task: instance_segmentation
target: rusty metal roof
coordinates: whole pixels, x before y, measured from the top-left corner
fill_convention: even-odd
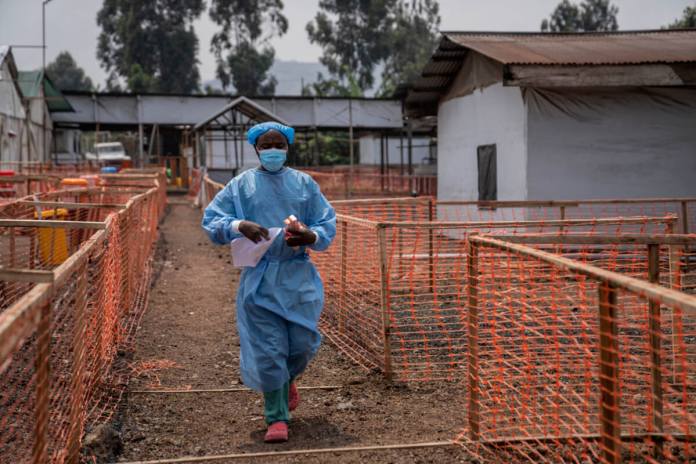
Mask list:
[[[556,65],[613,65],[696,62],[696,30],[663,30],[661,31],[640,31],[605,33],[572,33],[568,34],[534,33],[488,33],[466,32],[444,32],[443,35],[453,43],[478,52],[503,64]]]
[[[420,76],[411,86],[405,101],[407,114],[414,116],[432,115],[437,114],[437,106],[440,96],[448,89],[468,53],[474,51],[504,65],[583,66],[594,66],[696,63],[696,30],[656,30],[652,31],[632,31],[597,33],[540,33],[518,32],[443,32],[439,45],[422,71]]]

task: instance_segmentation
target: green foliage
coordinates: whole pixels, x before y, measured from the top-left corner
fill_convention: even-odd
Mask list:
[[[97,23],[102,29],[98,42],[97,56],[108,73],[107,88],[112,89],[120,88],[120,81],[124,80],[130,91],[174,93],[189,93],[198,90],[200,78],[196,56],[198,48],[198,39],[191,24],[202,12],[205,6],[204,0],[104,0],[101,10],[97,13]]]
[[[420,75],[423,68],[430,58],[437,44],[440,23],[439,6],[437,0],[413,0],[409,2],[405,0],[400,0],[396,6],[394,16],[394,25],[389,40],[391,50],[385,61],[382,76],[382,84],[379,94],[383,96],[389,96],[393,94],[399,84],[411,83]]]
[[[268,76],[268,72],[274,61],[275,52],[269,42],[272,37],[281,36],[287,32],[288,22],[283,13],[283,0],[211,0],[210,18],[217,24],[221,26],[221,30],[214,35],[211,41],[211,49],[215,54],[217,62],[216,74],[225,89],[231,84],[235,87],[237,93],[250,96],[259,95],[273,95],[277,81],[274,77]]]
[[[317,137],[311,136],[305,142],[293,144],[293,153],[291,157],[292,164],[296,166],[307,166],[314,165],[314,154],[318,152],[320,165],[342,165],[349,164],[350,160],[350,148],[346,132],[324,132],[316,134]],[[356,151],[356,160],[357,158],[357,149]]]
[[[349,75],[353,75],[362,91],[370,89],[374,83],[373,73],[376,65],[386,58],[390,52],[390,43],[391,31],[394,21],[393,10],[398,0],[319,0],[319,10],[313,21],[307,24],[306,28],[311,42],[320,45],[324,51],[319,61],[325,65],[334,79],[344,86]]]
[[[305,87],[302,93],[317,95],[360,96],[373,87],[375,69],[382,65],[382,84],[379,90],[380,95],[391,95],[399,84],[412,82],[420,73],[436,45],[440,21],[438,0],[320,0],[320,10],[307,27],[310,40],[323,48],[323,54],[320,60],[329,70],[329,79],[320,75],[317,82]]]
[[[572,3],[568,0],[562,0],[548,19],[543,20],[541,26],[542,32],[592,32],[615,31],[619,29],[617,19],[618,7],[612,5],[610,0],[585,0],[579,5]]]
[[[54,61],[47,65],[46,70],[47,75],[59,90],[69,90],[86,91],[93,90],[94,86],[90,78],[86,76],[83,69],[79,67],[69,52],[63,51],[56,57]]]
[[[696,6],[687,6],[683,12],[682,18],[676,20],[672,23],[667,26],[667,28],[672,29],[683,29],[696,28]]]

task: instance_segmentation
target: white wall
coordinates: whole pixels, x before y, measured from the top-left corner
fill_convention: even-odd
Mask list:
[[[19,161],[21,158],[23,131],[25,114],[20,95],[15,86],[13,77],[10,71],[7,58],[0,65],[0,161]]]
[[[380,149],[381,141],[379,136],[375,135],[366,135],[359,138],[360,165],[380,165]],[[401,161],[401,147],[403,141],[403,161],[406,166],[408,162],[408,139],[404,135],[403,140],[398,137],[388,137],[388,160],[390,165],[399,165]],[[430,137],[412,137],[412,159],[413,167],[422,164],[430,155]]]
[[[567,199],[696,196],[696,89],[666,89],[614,90],[581,90],[533,91],[526,95],[529,110],[528,119],[528,185],[529,199]]]
[[[477,146],[487,144],[497,144],[498,200],[517,200],[526,199],[527,192],[526,177],[526,112],[520,89],[496,84],[466,96],[453,99],[441,104],[438,113],[438,198],[445,200],[478,200]]]

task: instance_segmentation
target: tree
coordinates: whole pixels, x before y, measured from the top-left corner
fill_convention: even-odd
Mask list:
[[[322,73],[317,73],[317,80],[313,83],[308,84],[303,87],[301,92],[303,96],[311,96],[326,97],[330,96],[345,97],[359,97],[363,96],[363,91],[360,87],[355,75],[346,70],[344,73],[346,77],[342,81],[335,78],[325,78]]]
[[[202,13],[205,5],[203,0],[104,0],[101,10],[97,13],[97,23],[102,29],[98,41],[97,55],[102,65],[109,74],[107,81],[107,89],[120,88],[120,81],[124,80],[129,90],[141,92],[188,93],[198,90],[200,79],[197,60],[198,40],[191,23]]]
[[[439,6],[437,0],[413,0],[409,2],[405,0],[400,0],[395,7],[394,24],[389,39],[391,52],[386,56],[382,77],[382,85],[379,93],[385,96],[393,94],[399,84],[412,83],[420,74],[423,68],[430,58],[437,44],[440,23]]]
[[[667,26],[667,28],[672,29],[679,29],[696,28],[696,6],[687,6],[683,12],[682,18],[676,20],[672,23]]]
[[[55,59],[55,60],[46,66],[46,74],[58,89],[63,90],[88,91],[93,89],[93,84],[90,78],[86,76],[83,69],[79,67],[69,52],[63,50]]]
[[[360,88],[363,92],[371,88],[374,83],[373,73],[376,65],[385,59],[390,52],[390,35],[393,22],[393,9],[398,0],[319,0],[319,10],[313,21],[307,24],[306,28],[311,42],[320,45],[324,51],[319,61],[325,65],[333,78],[345,86],[349,74],[353,74]]]
[[[217,62],[216,74],[225,89],[232,83],[238,94],[251,95],[271,95],[275,92],[276,80],[267,74],[274,61],[275,51],[268,41],[275,36],[281,36],[287,32],[288,22],[283,13],[283,0],[212,0],[210,16],[213,21],[222,27],[221,31],[213,35],[211,43],[211,50],[215,54]]]
[[[542,32],[593,32],[614,31],[618,30],[617,14],[619,10],[615,5],[612,5],[610,0],[584,0],[579,6],[570,2],[569,0],[563,0],[556,8],[549,18],[542,21],[541,28]]]

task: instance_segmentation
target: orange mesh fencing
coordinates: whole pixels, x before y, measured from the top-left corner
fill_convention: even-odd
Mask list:
[[[90,456],[80,456],[83,436],[99,424],[109,421],[128,381],[128,359],[136,327],[144,309],[150,283],[151,261],[162,206],[161,199],[166,186],[155,179],[152,187],[139,193],[131,190],[102,188],[52,192],[36,197],[29,197],[0,209],[0,338],[0,453],[7,462],[77,462]]]
[[[641,280],[527,246],[487,237],[469,236],[467,261],[468,281],[463,297],[467,311],[463,316],[468,339],[466,371],[469,421],[457,441],[481,462],[690,462],[694,455],[693,444],[696,406],[694,401],[696,297],[658,286],[661,272],[660,246],[655,237],[642,240],[648,244],[647,280]],[[691,243],[693,237],[666,238],[668,243]]]
[[[378,213],[377,217],[401,220],[394,222],[381,222],[338,214],[336,241],[327,252],[315,254],[313,258],[325,281],[326,301],[322,323],[326,335],[351,357],[366,368],[380,368],[388,377],[402,381],[457,380],[466,362],[466,337],[463,319],[467,278],[466,259],[467,237],[472,233],[515,234],[528,233],[581,233],[588,236],[601,234],[664,233],[672,229],[676,220],[673,216],[653,218],[648,217],[532,221],[468,222],[408,221],[403,219],[428,215],[427,201],[400,203],[401,208],[393,208],[387,213]],[[625,256],[608,254],[601,259],[615,260],[620,265]]]
[[[0,204],[11,202],[18,198],[24,197],[32,194],[49,192],[57,189],[60,185],[61,178],[54,175],[46,175],[22,174],[13,176],[0,177]]]
[[[202,207],[205,208],[224,187],[224,185],[214,181],[206,175],[203,179],[201,186],[202,191],[201,195],[203,202]]]
[[[187,195],[191,201],[199,201],[199,195],[201,190],[203,178],[201,169],[197,168],[190,169],[190,178],[188,184],[188,191]]]
[[[437,176],[412,175],[400,174],[396,172],[390,172],[383,174],[373,170],[372,171],[356,170],[352,172],[344,170],[331,172],[327,171],[304,170],[318,183],[324,195],[330,199],[365,198],[411,195],[437,195]]]

